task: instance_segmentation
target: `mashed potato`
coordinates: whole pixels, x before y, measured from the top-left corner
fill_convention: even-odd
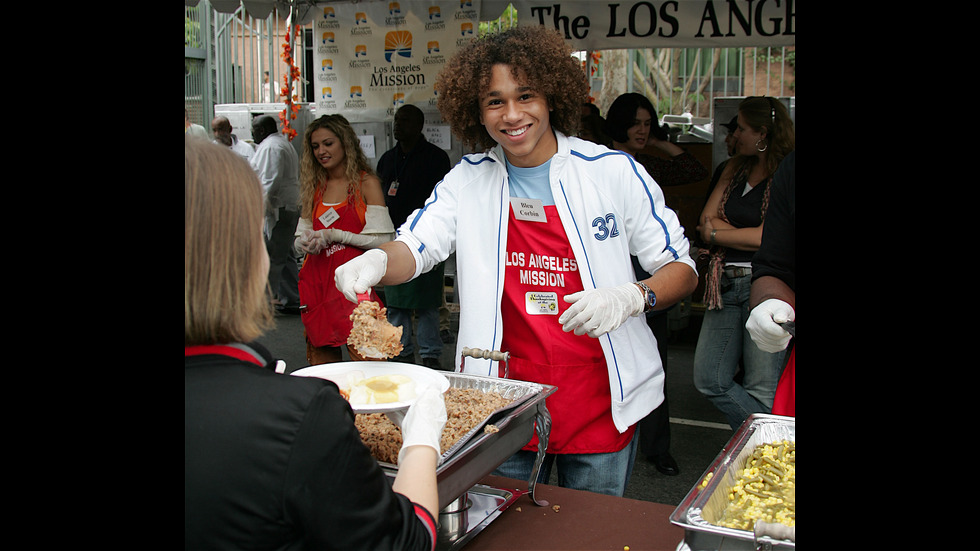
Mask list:
[[[349,391],[349,401],[354,404],[382,404],[408,401],[416,397],[416,386],[414,380],[407,376],[396,374],[390,374],[361,379],[352,382]]]

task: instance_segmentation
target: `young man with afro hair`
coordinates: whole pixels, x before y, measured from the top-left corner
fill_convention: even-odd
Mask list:
[[[457,52],[437,78],[438,107],[454,133],[471,151],[439,183],[424,205],[403,224],[396,239],[337,268],[336,285],[351,300],[374,284],[396,284],[411,280],[456,253],[460,322],[454,366],[463,373],[542,383],[558,387],[546,400],[552,419],[545,461],[538,480],[546,483],[554,466],[561,486],[622,496],[631,474],[636,447],[636,424],[663,400],[664,375],[655,340],[645,322],[643,312],[667,307],[693,292],[698,280],[684,231],[656,183],[626,154],[574,137],[588,89],[585,75],[567,43],[554,31],[538,26],[522,26],[473,40]],[[538,436],[494,471],[499,475],[528,481],[538,454]],[[462,347],[510,352],[507,363],[482,358],[460,358]],[[636,283],[630,257],[634,253],[651,277]]]

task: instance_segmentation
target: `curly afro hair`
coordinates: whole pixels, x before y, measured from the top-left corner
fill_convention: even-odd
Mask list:
[[[516,79],[523,82],[545,97],[550,108],[550,123],[553,128],[566,135],[576,134],[580,126],[581,106],[588,98],[588,82],[579,60],[572,56],[572,50],[557,31],[536,25],[527,25],[512,28],[502,32],[485,35],[472,41],[457,52],[438,75],[434,86],[438,96],[437,104],[443,118],[449,122],[453,134],[474,151],[483,151],[497,145],[480,121],[480,97],[489,87],[492,66],[504,63],[512,67]]]

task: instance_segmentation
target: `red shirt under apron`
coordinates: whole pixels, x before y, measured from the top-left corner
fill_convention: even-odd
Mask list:
[[[548,453],[603,453],[619,451],[627,445],[633,436],[635,425],[620,435],[613,422],[607,368],[599,341],[588,336],[564,332],[557,319],[569,306],[562,297],[584,289],[575,258],[554,206],[543,206],[546,222],[518,220],[510,209],[502,311],[503,331],[501,350],[509,352],[509,378],[557,386],[556,391],[545,400],[553,421],[548,444]],[[538,439],[536,433],[523,450],[537,451]]]

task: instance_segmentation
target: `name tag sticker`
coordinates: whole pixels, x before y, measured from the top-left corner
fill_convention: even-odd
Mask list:
[[[525,295],[525,301],[526,313],[530,315],[558,315],[558,300],[556,292],[527,292]]]
[[[541,199],[517,198],[511,198],[512,209],[516,220],[536,222],[547,222],[546,214]]]
[[[318,218],[325,227],[330,227],[330,225],[339,219],[339,215],[334,208],[329,208],[325,213]]]

